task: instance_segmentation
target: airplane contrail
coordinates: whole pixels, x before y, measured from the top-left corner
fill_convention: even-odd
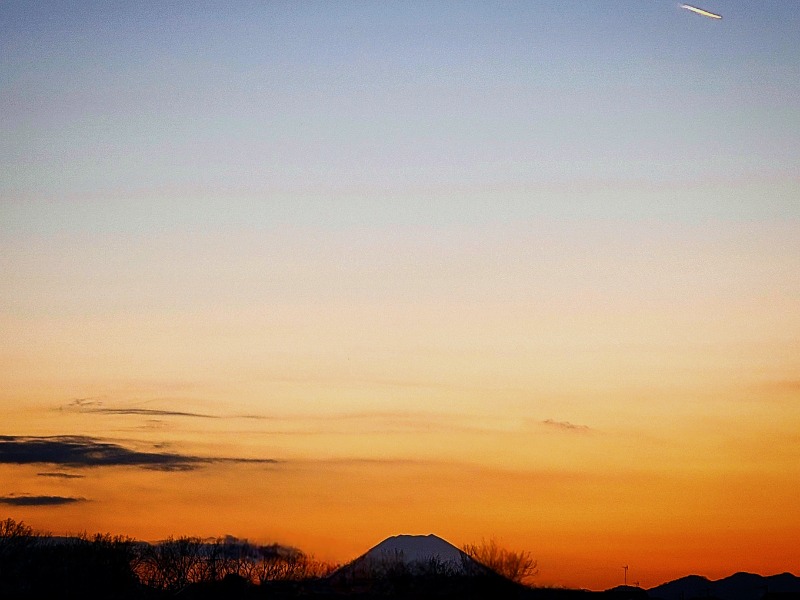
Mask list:
[[[722,16],[714,13],[709,12],[699,8],[686,4],[682,4],[681,8],[687,9],[700,15],[715,19],[722,19]]]

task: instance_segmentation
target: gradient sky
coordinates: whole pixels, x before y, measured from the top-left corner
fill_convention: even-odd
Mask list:
[[[739,570],[799,573],[800,400],[800,3],[708,0],[701,7],[724,16],[713,21],[662,0],[567,0],[558,2],[1,2],[0,24],[0,513],[52,532],[109,531],[153,540],[172,535],[229,535],[296,545],[324,559],[347,561],[391,534],[434,532],[459,545],[494,536],[510,548],[530,550],[539,560],[539,583],[601,588],[622,583],[623,571],[646,588],[692,572],[718,578]]]

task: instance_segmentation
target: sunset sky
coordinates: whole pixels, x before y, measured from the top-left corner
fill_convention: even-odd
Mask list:
[[[716,579],[738,571],[800,573],[800,18],[800,2],[708,0],[699,7],[723,16],[713,20],[662,0],[264,2],[0,2],[0,514],[53,533],[112,532],[155,541],[171,535],[231,536],[294,545],[325,560],[348,561],[391,534],[434,533],[459,546],[493,537],[509,548],[530,551],[539,561],[538,583],[603,589],[622,583],[623,572],[646,588],[693,572]]]

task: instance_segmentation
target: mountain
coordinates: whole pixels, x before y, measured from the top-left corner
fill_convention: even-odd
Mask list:
[[[760,600],[767,594],[800,594],[800,578],[788,573],[765,577],[760,575],[740,572],[723,579],[713,581],[701,576],[692,575],[657,586],[648,590],[650,598],[656,600],[687,600],[711,598],[721,600]]]
[[[530,589],[502,576],[474,560],[452,544],[434,535],[399,535],[384,540],[350,563],[340,568],[319,584],[319,596],[333,600],[337,598],[367,600],[582,600],[564,597],[532,597]]]
[[[399,560],[407,564],[418,562],[427,562],[433,558],[446,563],[459,564],[469,556],[450,543],[435,535],[431,534],[425,536],[421,535],[401,535],[389,537],[365,553],[362,557],[368,560]]]
[[[387,538],[353,561],[337,570],[332,577],[337,579],[348,578],[367,578],[371,577],[402,574],[423,575],[463,575],[486,574],[488,569],[475,561],[458,548],[441,538],[432,535],[400,535]]]

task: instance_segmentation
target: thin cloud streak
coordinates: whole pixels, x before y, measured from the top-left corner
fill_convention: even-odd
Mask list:
[[[211,419],[218,419],[223,417],[215,415],[200,413],[177,411],[154,409],[132,408],[90,408],[79,411],[85,413],[124,415],[155,416],[172,416]]]
[[[488,423],[486,419],[446,413],[403,411],[367,411],[325,414],[291,414],[273,415],[246,413],[222,415],[185,411],[131,407],[106,407],[101,400],[79,397],[60,409],[78,412],[84,414],[140,416],[151,417],[184,417],[215,420],[221,419],[269,422],[277,427],[256,432],[271,435],[349,435],[356,430],[360,433],[399,433],[445,431],[506,431],[519,425],[512,420],[494,418]],[[161,426],[161,421],[150,419],[145,427]]]
[[[56,478],[65,479],[78,479],[85,478],[85,476],[80,474],[71,473],[55,472],[41,472],[36,475],[42,477]]]
[[[102,401],[92,398],[76,398],[66,405],[61,407],[60,410],[67,410],[87,414],[126,415],[164,417],[184,417],[206,419],[222,419],[226,418],[235,419],[264,420],[270,418],[265,416],[253,414],[219,415],[190,411],[186,411],[133,407],[104,407]]]
[[[0,504],[2,504],[19,507],[56,506],[68,505],[82,502],[87,502],[87,498],[79,497],[47,496],[34,496],[22,495],[20,496],[13,495],[9,496],[4,496],[0,497]]]
[[[221,417],[209,414],[187,411],[178,411],[174,410],[128,407],[112,408],[104,407],[102,401],[94,398],[76,398],[66,405],[66,410],[87,414],[133,415],[144,416],[170,416],[215,419]]]
[[[547,426],[560,429],[565,431],[582,432],[586,432],[592,430],[589,426],[577,424],[574,424],[568,421],[558,421],[551,419],[547,419],[541,422],[542,424]]]

